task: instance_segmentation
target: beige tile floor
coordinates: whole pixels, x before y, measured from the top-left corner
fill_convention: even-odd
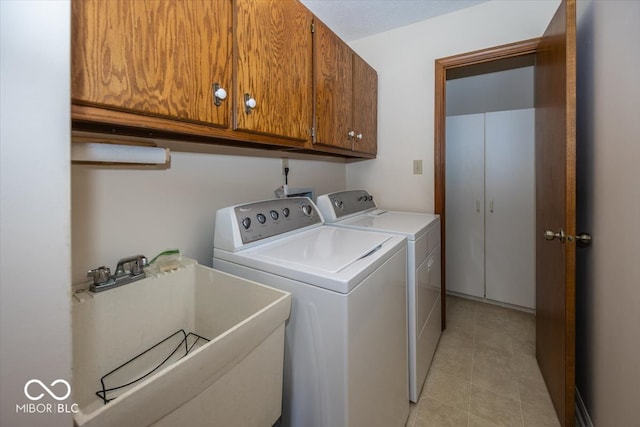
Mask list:
[[[446,426],[475,427],[496,426],[519,427],[537,427],[560,426],[535,359],[535,321],[533,315],[489,304],[447,296],[447,328],[442,335],[418,403],[412,405],[407,427],[442,427]]]

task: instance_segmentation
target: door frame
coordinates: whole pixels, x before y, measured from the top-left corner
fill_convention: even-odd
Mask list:
[[[435,213],[440,215],[441,223],[441,306],[442,330],[446,329],[446,215],[445,208],[446,170],[446,74],[448,70],[484,63],[536,53],[540,37],[526,40],[442,58],[435,60],[435,86],[434,137],[434,207]]]

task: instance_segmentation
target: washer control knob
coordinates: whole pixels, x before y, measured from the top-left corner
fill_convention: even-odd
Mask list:
[[[285,217],[288,217],[290,213],[290,209],[285,207],[282,212]]]
[[[369,195],[367,198],[368,201],[372,201],[373,200],[373,196]]]
[[[344,204],[342,200],[340,200],[336,199],[334,202],[335,207],[340,210],[342,210],[344,208]]]
[[[276,220],[278,220],[279,216],[278,212],[274,210],[271,210],[270,213],[271,218],[275,221]]]
[[[260,213],[258,213],[256,217],[257,219],[260,224],[264,224],[266,221],[266,216],[264,214]]]
[[[248,230],[251,225],[251,219],[247,217],[245,217],[241,222],[243,227]]]
[[[311,206],[307,204],[302,204],[304,205],[301,205],[302,212],[303,212],[305,216],[311,216],[312,212],[312,208]]]

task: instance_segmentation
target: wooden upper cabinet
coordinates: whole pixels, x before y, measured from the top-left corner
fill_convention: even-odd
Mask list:
[[[377,75],[374,71],[328,28],[318,21],[315,37],[312,31],[313,15],[299,0],[72,0],[71,68],[72,128],[76,130],[148,137],[192,140],[228,145],[299,149],[352,157],[375,157]],[[216,99],[215,90],[220,86],[226,93],[226,99]],[[247,100],[254,106],[247,109]],[[315,127],[315,138],[310,137]]]
[[[356,134],[354,139],[353,150],[370,154],[377,154],[377,105],[378,81],[377,72],[356,54],[353,54],[353,121]]]
[[[315,92],[314,96],[315,120],[315,137],[314,144],[319,144],[352,150],[352,138],[349,133],[353,131],[352,108],[353,83],[352,76],[352,51],[344,42],[320,21],[316,19],[315,25],[313,57],[314,63]]]
[[[73,0],[72,5],[72,100],[75,105],[87,105],[153,116],[157,116],[229,128],[231,112],[231,100],[222,101],[220,107],[214,104],[213,85],[217,83],[230,93],[231,85],[231,2],[220,0],[159,1],[155,0]]]
[[[233,50],[234,56],[234,129],[255,133],[286,138],[303,142],[309,140],[312,123],[312,38],[311,30],[312,15],[298,0],[234,0]],[[247,98],[255,100],[255,107],[247,112],[246,103]]]
[[[319,20],[315,20],[314,45],[314,76],[315,82],[314,107],[315,145],[325,146],[374,155],[377,150],[377,72],[349,48],[344,42]]]

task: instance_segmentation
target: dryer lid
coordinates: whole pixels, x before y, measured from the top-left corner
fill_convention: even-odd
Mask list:
[[[416,213],[393,211],[388,211],[377,209],[339,222],[340,224],[352,227],[365,228],[374,231],[400,233],[406,235],[409,240],[413,240],[425,233],[428,228],[435,225],[439,216],[435,214]]]

